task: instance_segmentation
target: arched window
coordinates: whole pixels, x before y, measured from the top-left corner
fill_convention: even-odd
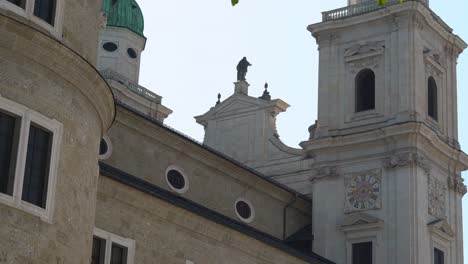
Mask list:
[[[433,77],[429,77],[428,82],[428,115],[434,119],[434,120],[438,120],[438,106],[437,85],[435,80]]]
[[[356,86],[355,95],[355,111],[358,112],[375,109],[375,75],[373,71],[369,69],[364,69],[358,73],[355,79],[355,88]]]

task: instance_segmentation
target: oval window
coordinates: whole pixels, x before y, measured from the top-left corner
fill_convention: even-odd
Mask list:
[[[179,193],[184,193],[188,190],[189,186],[189,184],[188,179],[180,169],[175,167],[176,166],[170,166],[166,171],[166,179],[167,183],[171,189]]]
[[[170,170],[167,175],[168,181],[172,187],[173,187],[176,189],[183,189],[185,186],[185,180],[182,174],[179,172],[175,170]]]
[[[127,52],[130,58],[135,59],[137,58],[137,53],[134,49],[130,48],[127,50]]]
[[[249,223],[253,221],[254,217],[254,210],[252,205],[249,201],[242,199],[240,199],[236,201],[235,206],[236,215],[240,218],[239,219],[247,223]]]
[[[105,42],[107,43],[103,44],[103,49],[109,52],[113,52],[117,50],[118,46],[115,43],[111,42]]]

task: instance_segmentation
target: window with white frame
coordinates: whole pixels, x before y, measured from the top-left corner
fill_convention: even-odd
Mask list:
[[[62,133],[62,126],[58,121],[50,119],[28,108],[0,96],[0,202],[38,216],[47,221],[51,221],[54,204],[55,189],[59,150]]]
[[[17,14],[25,17],[29,19],[43,27],[57,37],[60,37],[61,25],[63,14],[63,0],[0,0],[0,7],[11,11]]]
[[[133,264],[134,253],[135,249],[135,241],[130,239],[123,238],[114,234],[108,232],[95,227],[92,247],[92,251],[91,264]]]

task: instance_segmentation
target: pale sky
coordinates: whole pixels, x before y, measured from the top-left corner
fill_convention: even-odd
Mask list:
[[[196,139],[203,141],[203,128],[195,122],[193,117],[204,113],[215,104],[217,94],[221,92],[223,100],[233,93],[236,74],[235,65],[245,55],[253,65],[249,70],[247,77],[250,84],[250,95],[259,97],[262,93],[265,80],[269,83],[269,90],[273,98],[279,98],[291,105],[287,112],[278,116],[278,131],[283,142],[293,147],[298,147],[298,143],[308,138],[308,127],[316,121],[317,103],[318,52],[315,41],[306,28],[309,24],[321,22],[321,12],[345,6],[347,0],[328,0],[324,1],[310,0],[241,0],[238,6],[232,7],[229,0],[137,0],[141,7],[145,17],[145,34],[148,39],[145,51],[142,55],[140,83],[163,97],[163,104],[175,112],[166,120],[167,124]],[[431,0],[431,8],[449,24],[459,36],[468,41],[468,24],[466,16],[467,3],[462,0]],[[462,148],[468,151],[468,76],[468,51],[459,57],[458,72],[459,131]],[[465,244],[468,245],[468,213],[464,213],[465,230]],[[468,212],[468,198],[464,199],[464,211]],[[468,264],[468,246],[465,246],[465,259]]]

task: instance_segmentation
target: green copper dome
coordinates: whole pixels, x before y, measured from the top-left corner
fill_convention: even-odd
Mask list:
[[[140,8],[135,0],[104,0],[102,10],[107,16],[107,26],[121,27],[126,28],[134,32],[139,35],[144,37],[143,33],[144,27],[144,20],[143,15]]]

